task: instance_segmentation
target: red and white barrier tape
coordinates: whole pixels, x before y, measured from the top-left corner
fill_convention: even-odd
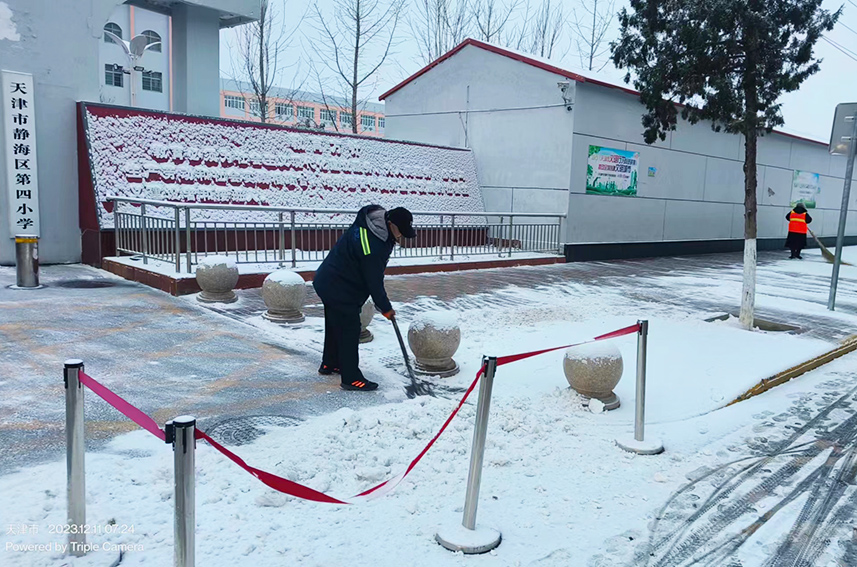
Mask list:
[[[280,492],[303,499],[317,502],[339,504],[351,504],[380,497],[389,493],[410,473],[448,427],[476,386],[483,374],[485,368],[481,368],[457,405],[436,434],[410,463],[405,471],[376,486],[347,499],[338,499],[295,482],[251,466],[238,456],[215,441],[200,429],[196,429],[196,438],[204,440],[230,460],[271,488]],[[165,440],[165,433],[152,418],[83,372],[79,372],[80,381],[108,403],[134,422],[160,439]],[[640,327],[636,324],[594,338],[588,341],[520,354],[498,357],[496,365],[500,366],[554,351],[580,345],[637,333]]]

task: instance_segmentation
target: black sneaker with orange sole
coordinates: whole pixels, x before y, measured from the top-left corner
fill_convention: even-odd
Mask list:
[[[349,391],[372,391],[378,389],[378,384],[374,382],[367,380],[363,379],[361,380],[356,380],[349,383],[341,382],[341,389]]]
[[[322,364],[318,370],[318,374],[328,376],[326,375],[340,374],[340,370],[339,368]]]

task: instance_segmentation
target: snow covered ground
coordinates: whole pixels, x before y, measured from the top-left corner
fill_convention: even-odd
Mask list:
[[[653,457],[638,457],[616,448],[614,440],[631,434],[634,416],[635,336],[614,339],[626,362],[623,378],[616,390],[623,406],[610,413],[594,413],[565,383],[561,350],[499,368],[494,388],[478,521],[504,533],[501,546],[485,556],[467,557],[446,551],[433,541],[437,527],[461,521],[476,400],[474,395],[428,455],[390,496],[349,507],[301,502],[268,489],[202,442],[197,453],[197,564],[212,567],[243,565],[372,566],[517,565],[601,567],[650,565],[681,567],[696,564],[693,553],[730,547],[740,537],[749,538],[733,551],[743,567],[763,567],[813,500],[806,490],[790,500],[787,489],[763,479],[811,479],[836,466],[842,445],[836,439],[807,454],[823,436],[849,420],[857,355],[853,355],[762,396],[724,409],[725,404],[766,377],[835,346],[829,343],[794,335],[739,331],[732,322],[705,323],[700,312],[632,299],[618,290],[570,283],[531,290],[512,288],[498,292],[509,300],[498,306],[471,296],[444,306],[458,312],[463,342],[455,357],[463,369],[457,377],[442,380],[438,398],[405,399],[395,337],[389,324],[378,315],[370,327],[376,340],[360,347],[364,373],[380,382],[386,404],[356,411],[347,408],[285,428],[274,428],[253,443],[232,448],[250,464],[340,497],[349,497],[402,471],[437,430],[477,371],[482,354],[505,355],[577,342],[646,319],[650,321],[646,435],[662,439],[667,453]],[[91,535],[88,541],[109,546],[82,559],[63,557],[60,551],[17,551],[8,545],[65,543],[65,537],[49,530],[65,520],[65,462],[43,464],[0,478],[0,508],[5,526],[36,525],[38,533],[7,533],[0,563],[16,567],[108,565],[117,555],[116,544],[131,545],[121,565],[171,565],[173,552],[172,451],[150,434],[140,431],[116,437],[104,451],[87,454],[87,521],[94,526],[133,526],[133,532]],[[320,348],[322,320],[311,316],[301,325],[284,328],[255,317],[249,323],[310,354]],[[844,553],[842,518],[813,565],[833,565]],[[439,309],[437,301],[427,297],[396,307],[403,325],[418,313]],[[749,486],[756,474],[763,488]],[[759,468],[732,472],[745,464]],[[843,407],[829,408],[841,397]]]

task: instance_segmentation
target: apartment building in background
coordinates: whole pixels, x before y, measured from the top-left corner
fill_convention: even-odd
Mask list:
[[[345,133],[352,133],[352,114],[349,102],[339,97],[325,97],[316,93],[278,88],[274,88],[269,95],[268,112],[268,122],[291,126],[300,125]],[[260,111],[258,101],[254,100],[253,90],[249,84],[221,78],[221,116],[227,118],[260,121]],[[357,114],[358,134],[383,138],[386,125],[383,104],[367,102],[359,105]]]

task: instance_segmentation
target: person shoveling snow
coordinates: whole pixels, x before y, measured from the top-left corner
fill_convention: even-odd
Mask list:
[[[393,246],[403,238],[415,238],[416,233],[412,225],[413,216],[407,209],[399,207],[388,211],[378,205],[367,205],[359,211],[354,222],[336,242],[314,275],[313,286],[324,305],[325,323],[324,349],[319,373],[323,375],[340,374],[342,389],[357,391],[377,390],[378,384],[365,378],[359,368],[360,310],[370,295],[375,305],[388,320],[394,320],[395,314],[384,287],[384,274]]]

